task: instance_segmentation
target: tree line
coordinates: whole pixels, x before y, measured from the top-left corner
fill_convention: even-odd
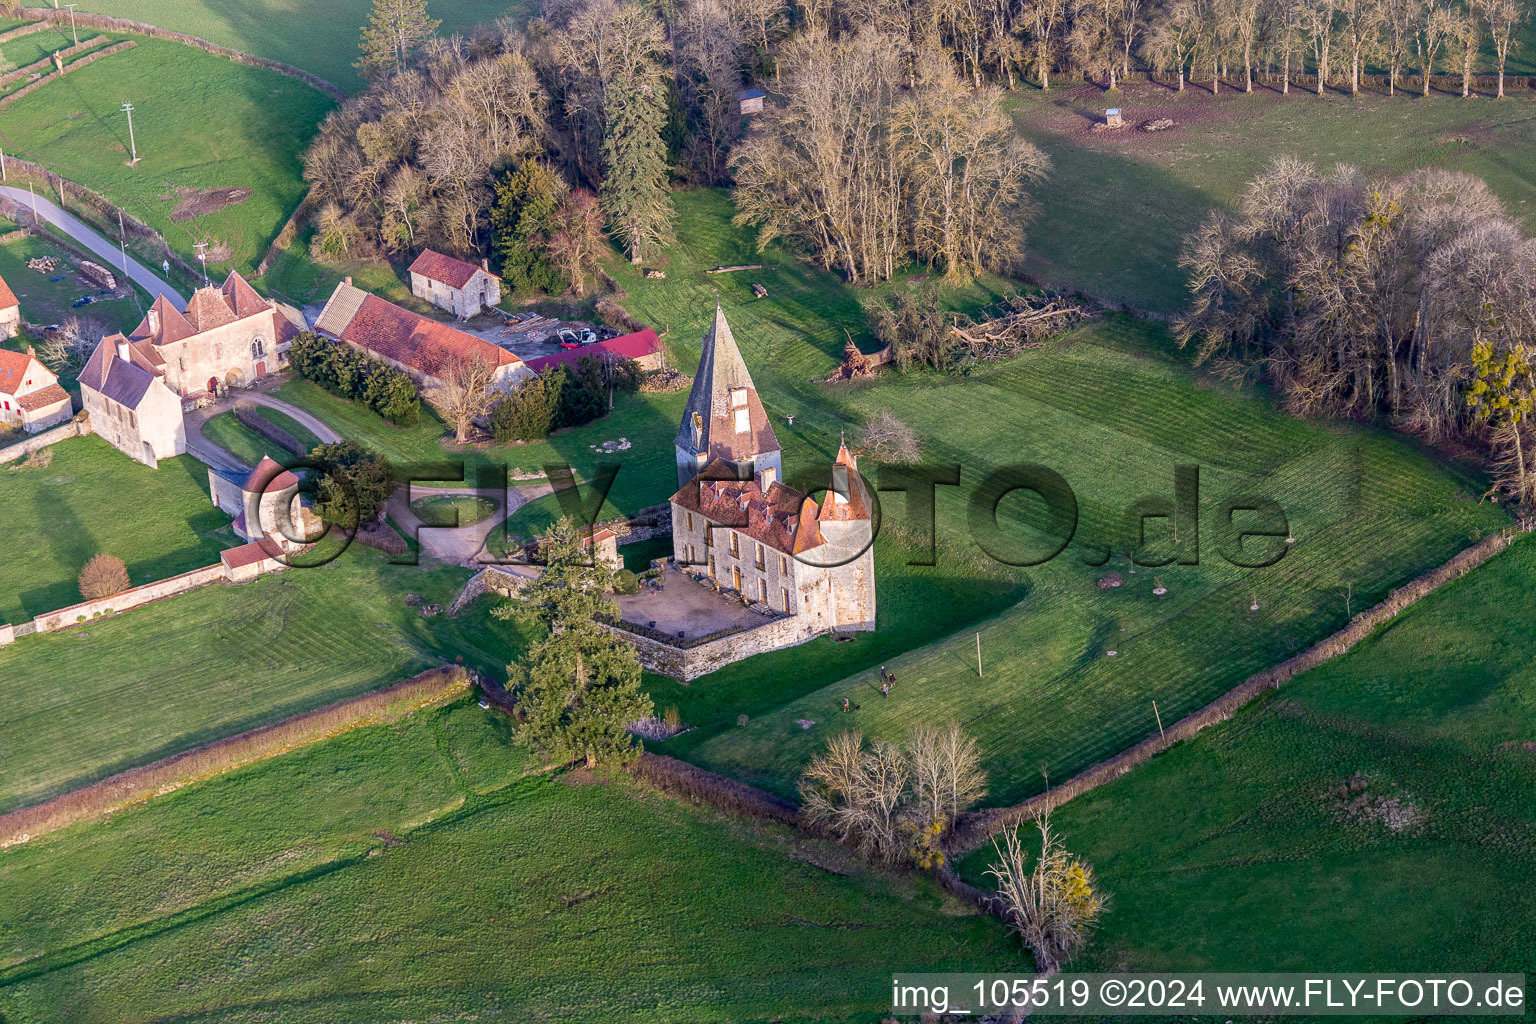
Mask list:
[[[1194,346],[1197,362],[1210,361],[1239,373],[1255,368],[1270,380],[1286,408],[1296,413],[1382,418],[1434,441],[1480,436],[1491,443],[1498,472],[1497,490],[1523,502],[1534,496],[1525,435],[1536,389],[1532,345],[1536,335],[1536,244],[1479,178],[1458,172],[1427,168],[1396,177],[1373,178],[1348,165],[1324,172],[1312,163],[1282,157],[1250,181],[1234,213],[1213,213],[1184,243],[1179,263],[1190,275],[1191,303],[1174,324],[1180,343]]]

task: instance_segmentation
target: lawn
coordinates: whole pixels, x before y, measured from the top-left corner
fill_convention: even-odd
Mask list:
[[[245,426],[232,411],[213,416],[203,426],[204,436],[218,444],[249,466],[254,467],[266,454],[281,462],[292,458],[281,446]],[[320,442],[309,430],[281,411],[254,405],[253,410],[256,415],[283,430],[300,443],[306,453]]]
[[[48,84],[5,108],[1,141],[8,154],[29,159],[102,194],[158,230],[184,259],[193,260],[195,242],[228,248],[228,257],[211,256],[210,271],[252,271],[304,193],[300,155],[333,103],[327,96],[295,79],[167,41],[134,36],[136,47],[103,59]],[[173,213],[194,190],[249,188],[247,197],[212,210]],[[123,101],[134,102],[133,126],[140,162],[128,167],[129,136]],[[35,46],[44,37],[58,38],[51,29],[17,41]]]
[[[482,497],[471,495],[431,495],[411,501],[411,508],[427,525],[443,527],[466,527],[482,521],[494,513],[500,506],[498,502]]]
[[[431,666],[460,657],[473,668],[498,676],[521,643],[517,628],[489,618],[487,599],[455,618],[425,618],[405,601],[409,593],[446,608],[469,575],[466,570],[390,566],[379,552],[359,546],[322,568],[296,568],[241,586],[215,585],[63,632],[23,638],[0,653],[0,813],[72,790],[109,774],[406,678]]]
[[[675,489],[673,441],[687,392],[659,395],[618,396],[614,412],[585,426],[559,431],[543,441],[530,444],[455,446],[451,430],[425,404],[417,427],[403,428],[392,426],[364,405],[335,397],[309,381],[293,377],[273,394],[310,412],[344,436],[385,455],[395,467],[399,479],[481,484],[481,474],[521,470],[536,471],[549,464],[572,467],[586,499],[586,484],[603,464],[620,467],[599,518],[608,518],[665,500]],[[632,441],[631,449],[611,454],[600,453],[595,446],[623,436]],[[533,504],[550,511],[539,523],[556,517],[561,504],[552,496]]]
[[[1536,952],[1526,930],[1508,926],[1536,915],[1536,892],[1529,883],[1536,847],[1536,676],[1529,654],[1530,623],[1536,612],[1536,542],[1525,538],[1478,570],[1438,591],[1344,657],[1295,680],[1278,694],[1065,806],[1054,818],[1070,849],[1088,858],[1114,902],[1081,970],[1190,971],[1393,971],[1520,970]],[[966,872],[978,878],[988,859],[984,850],[965,861]]]
[[[74,307],[74,303],[87,294],[94,294],[98,289],[81,279],[76,269],[82,259],[45,236],[18,239],[0,244],[0,274],[18,298],[23,318],[31,323],[45,326],[62,322],[71,317],[99,322],[108,332],[131,330],[142,319],[144,307],[138,293],[118,298],[96,301],[85,307]],[[58,268],[52,275],[27,268],[27,259],[52,256],[60,260]],[[0,234],[7,234],[16,227],[11,222],[0,219]],[[64,278],[59,281],[51,281],[56,275]]]
[[[361,27],[367,22],[372,0],[338,0],[325,6],[323,13],[307,0],[83,0],[78,10],[149,23],[305,69],[350,92],[362,89],[363,81],[353,66],[359,55],[358,42]],[[508,14],[525,15],[535,5],[492,0],[437,0],[429,4],[429,14],[442,22],[439,34],[446,37]],[[37,0],[29,0],[26,6],[50,6]]]
[[[959,720],[979,738],[994,782],[989,802],[1012,802],[1040,788],[1042,767],[1059,779],[1154,732],[1157,714],[1174,719],[1331,631],[1388,590],[1508,521],[1501,511],[1476,500],[1484,488],[1383,432],[1281,416],[1265,400],[1200,377],[1157,325],[1113,315],[1014,360],[960,376],[886,374],[875,384],[828,386],[812,383],[832,367],[846,337],[864,324],[859,295],[772,248],[758,256],[749,235],[729,227],[729,205],[713,192],[680,195],[681,228],[664,280],[648,280],[616,261],[609,269],[629,293],[623,303],[641,321],[665,326],[676,365],[692,367],[717,288],[785,451],[787,475],[831,458],[841,434],[885,409],[915,428],[926,460],[962,465],[962,486],[939,490],[937,567],[907,567],[901,545],[876,547],[880,629],[845,645],[826,639],[729,668],[685,687],[660,679],[651,684],[659,706],[675,702],[695,729],[665,747],[685,757],[788,795],[801,768],[831,731],[855,725],[871,735],[898,736],[915,722]],[[1038,568],[1011,569],[986,558],[971,538],[965,501],[988,471],[1027,460],[1060,472],[1076,491],[1080,517],[1076,539],[1062,556]],[[1171,495],[1175,465],[1199,466],[1203,525],[1200,564],[1130,572],[1127,513],[1142,497]],[[1271,569],[1239,569],[1218,555],[1218,521],[1225,499],[1250,492],[1273,497],[1285,511],[1295,542]],[[1014,497],[999,508],[1006,533],[1022,537],[1034,516],[1026,499]],[[898,674],[898,686],[890,700],[880,697],[875,670],[883,663]],[[763,261],[763,271],[706,277],[709,266]],[[883,514],[904,520],[903,497],[886,494]],[[1120,572],[1125,585],[1100,591],[1096,580]],[[863,706],[849,718],[839,711],[844,696]],[[976,631],[982,637],[983,675],[976,675]],[[768,299],[749,299],[753,282],[766,283]],[[1103,558],[1105,544],[1116,550],[1107,567],[1083,564]]]
[[[239,542],[229,527],[230,517],[215,507],[209,499],[206,468],[188,455],[165,461],[153,470],[129,459],[96,436],[66,440],[45,450],[52,458],[46,467],[28,467],[16,462],[0,468],[0,514],[12,552],[25,552],[25,556],[0,558],[0,618],[13,623],[81,601],[76,579],[84,563],[104,551],[123,559],[135,586],[215,563],[220,551]]]
[[[1051,156],[1052,172],[1034,192],[1040,214],[1030,227],[1025,273],[1047,286],[1078,290],[1109,302],[1164,314],[1182,309],[1187,294],[1184,275],[1175,262],[1182,239],[1212,209],[1232,208],[1248,180],[1277,155],[1296,156],[1329,168],[1339,163],[1353,164],[1369,174],[1398,174],[1430,165],[1484,177],[1509,210],[1536,231],[1536,208],[1530,201],[1536,178],[1536,123],[1529,91],[1519,90],[1504,100],[1467,100],[1438,94],[1428,98],[1366,94],[1354,98],[1332,92],[1324,98],[1294,89],[1288,97],[1266,88],[1251,95],[1225,90],[1214,98],[1203,83],[1181,94],[1157,85],[1135,82],[1113,95],[1091,85],[1065,83],[1047,94],[1023,88],[1009,100],[1023,135]],[[1165,117],[1178,123],[1173,129],[1150,134],[1137,126],[1110,132],[1090,131],[1108,106],[1119,106],[1132,127]]]
[[[465,702],[390,726],[364,729],[161,798],[97,824],[84,825],[0,853],[0,903],[12,910],[0,920],[0,1014],[8,1021],[87,1019],[99,1021],[410,1021],[467,1018],[531,1021],[877,1021],[884,1015],[892,970],[1011,970],[1021,966],[1020,952],[997,922],[953,901],[923,878],[875,876],[841,852],[782,828],[743,821],[619,784],[566,785],[550,777],[519,777],[523,766],[503,719]]]

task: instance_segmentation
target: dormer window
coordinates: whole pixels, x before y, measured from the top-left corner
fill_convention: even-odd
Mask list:
[[[734,428],[737,433],[746,433],[750,428],[750,421],[747,401],[748,389],[743,387],[731,388],[730,397]]]

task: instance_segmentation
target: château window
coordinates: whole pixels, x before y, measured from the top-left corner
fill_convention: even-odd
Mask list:
[[[783,611],[787,613],[790,611],[790,596],[788,588],[783,588],[782,593]]]
[[[760,570],[765,569],[765,556],[763,544],[759,543],[756,546],[755,567]]]
[[[789,574],[788,573],[787,557],[781,554],[779,558],[780,566],[780,576]]]
[[[734,530],[730,534],[730,542],[729,546],[732,557],[739,557],[739,546],[738,535]]]
[[[767,585],[765,580],[759,579],[759,600],[766,604],[767,600]]]
[[[266,354],[265,350],[264,339],[257,337],[251,341],[251,353],[253,359],[259,359],[264,358]]]
[[[733,388],[730,393],[730,397],[733,416],[734,429],[738,433],[747,432],[750,428],[750,420],[747,403],[747,388]]]

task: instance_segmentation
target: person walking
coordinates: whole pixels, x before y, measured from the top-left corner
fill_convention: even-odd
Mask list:
[[[889,697],[890,685],[888,681],[882,684],[882,697]]]

